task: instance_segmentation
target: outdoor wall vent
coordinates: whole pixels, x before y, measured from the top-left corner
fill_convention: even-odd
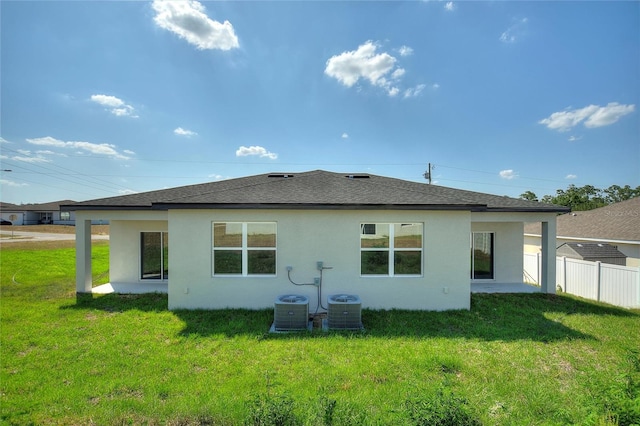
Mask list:
[[[344,176],[350,179],[368,179],[371,177],[368,175],[355,175],[352,174]]]
[[[328,296],[328,329],[355,330],[362,329],[361,314],[361,301],[358,295],[338,294]]]
[[[274,327],[275,331],[291,331],[304,330],[308,329],[309,319],[309,313],[308,308],[309,304],[307,296],[299,295],[289,294],[276,297],[274,312]]]
[[[271,178],[291,178],[295,176],[292,174],[269,174],[268,177]]]

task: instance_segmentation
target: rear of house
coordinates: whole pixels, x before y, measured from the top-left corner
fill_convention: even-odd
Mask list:
[[[522,282],[523,264],[524,222],[543,222],[549,262],[545,262],[546,273],[554,279],[543,282],[543,291],[555,292],[555,216],[561,207],[365,174],[354,175],[315,171],[293,174],[268,174],[79,203],[64,208],[76,211],[78,256],[77,291],[91,292],[90,244],[87,240],[91,220],[101,219],[110,221],[110,282],[119,286],[166,283],[170,309],[266,308],[271,306],[278,295],[292,293],[308,296],[313,307],[323,311],[327,295],[338,293],[357,294],[366,308],[440,310],[469,308],[471,283],[477,281],[509,284]]]

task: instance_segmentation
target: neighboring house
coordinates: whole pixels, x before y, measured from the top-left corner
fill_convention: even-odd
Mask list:
[[[44,224],[73,225],[75,222],[74,213],[69,211],[63,212],[60,211],[60,205],[74,203],[72,200],[63,200],[61,201],[38,204],[27,204],[17,205],[6,203],[0,203],[0,213],[1,219],[11,222],[14,225],[31,225]]]
[[[557,220],[557,245],[571,242],[582,243],[594,243],[609,244],[615,247],[627,257],[626,266],[640,267],[640,196],[629,200],[613,204],[593,210],[572,212],[559,216]],[[525,252],[540,252],[540,223],[532,223],[525,226]]]
[[[557,248],[557,256],[593,262],[598,262],[624,266],[626,265],[626,256],[618,250],[616,247],[609,244],[597,243],[564,243]]]
[[[292,293],[306,295],[315,306],[317,288],[311,286],[297,287],[290,282],[309,283],[320,282],[323,302],[328,295],[338,293],[357,294],[366,308],[431,310],[470,309],[470,284],[476,281],[497,284],[522,283],[523,265],[524,222],[542,222],[544,248],[542,263],[542,292],[555,293],[555,224],[557,213],[568,211],[564,207],[366,174],[344,174],[318,170],[309,172],[268,174],[82,202],[62,207],[64,211],[76,211],[77,292],[92,292],[90,222],[99,219],[110,221],[110,281],[120,286],[166,283],[170,309],[264,308],[272,306],[277,296]]]

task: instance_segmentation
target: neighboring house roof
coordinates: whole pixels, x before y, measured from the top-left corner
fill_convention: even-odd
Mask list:
[[[506,197],[474,192],[367,174],[336,173],[317,170],[297,173],[272,173],[188,186],[93,200],[63,206],[63,210],[165,210],[173,208],[246,208],[363,209],[407,209],[530,212],[564,212],[569,210],[565,207]]]
[[[579,211],[562,215],[557,218],[557,238],[581,238],[608,241],[632,241],[640,243],[640,196],[625,201],[588,211]],[[540,223],[530,223],[525,225],[525,234],[540,235]]]
[[[558,256],[565,255],[575,255],[572,257],[578,257],[582,259],[611,259],[615,258],[626,259],[627,256],[620,252],[616,247],[609,244],[597,243],[565,243],[558,247],[557,252]]]
[[[72,200],[62,200],[58,201],[46,203],[32,204],[27,204],[17,205],[9,203],[0,203],[0,209],[7,211],[23,211],[44,212],[59,211],[61,205],[66,205],[71,204],[76,202]]]
[[[0,210],[7,211],[23,211],[20,206],[13,204],[4,202],[0,202]]]

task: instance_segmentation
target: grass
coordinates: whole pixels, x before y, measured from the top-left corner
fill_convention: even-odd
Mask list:
[[[0,332],[0,421],[4,424],[46,424],[289,425],[365,425],[396,424],[487,425],[554,424],[628,425],[640,422],[640,311],[624,310],[563,295],[472,295],[472,310],[443,312],[363,311],[364,332],[318,332],[272,335],[267,332],[273,317],[273,310],[168,311],[166,295],[75,295],[73,248],[36,245],[16,246],[11,243],[0,250],[1,327]],[[96,284],[107,281],[108,244],[94,242],[93,263]]]

